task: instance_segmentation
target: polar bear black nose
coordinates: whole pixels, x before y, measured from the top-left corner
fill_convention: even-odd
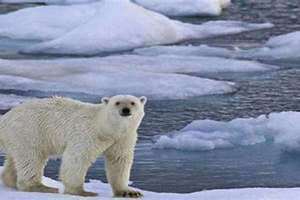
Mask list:
[[[124,116],[130,116],[131,115],[130,110],[130,109],[126,107],[122,109],[121,115]]]

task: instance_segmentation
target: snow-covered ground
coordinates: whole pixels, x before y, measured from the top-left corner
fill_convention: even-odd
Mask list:
[[[115,52],[134,49],[134,48],[165,44],[170,44],[192,39],[197,39],[214,36],[244,32],[272,27],[272,24],[267,23],[263,24],[253,24],[244,22],[232,21],[215,21],[209,22],[199,25],[184,23],[170,19],[162,15],[144,8],[133,3],[128,0],[103,0],[97,3],[67,6],[46,6],[31,8],[27,8],[0,16],[0,36],[17,39],[38,40],[47,40],[39,44],[34,45],[23,50],[24,53],[64,54],[90,55],[108,52]]]
[[[221,15],[222,9],[227,7],[231,4],[230,0],[133,0],[133,2],[137,3],[142,6],[148,9],[159,12],[165,15],[172,16],[212,16]],[[76,4],[85,3],[96,2],[97,0],[0,0],[0,2],[7,3],[36,3],[57,4]]]
[[[165,199],[184,200],[188,199],[191,200],[212,200],[210,199],[219,200],[263,200],[283,200],[290,199],[297,200],[300,195],[300,188],[246,188],[244,189],[237,189],[215,190],[206,191],[191,193],[182,194],[172,193],[159,193],[141,190],[144,196],[142,199],[149,200],[167,200]],[[93,200],[116,199],[112,197],[112,193],[109,185],[97,180],[92,180],[88,183],[85,183],[85,189],[88,191],[96,192],[100,195],[96,197],[83,197],[60,194],[38,193],[22,192],[6,187],[0,181],[0,190],[1,200]],[[61,183],[52,179],[44,177],[43,179],[43,183],[49,186],[59,188],[61,193],[63,191],[63,187]],[[3,171],[1,166],[0,171]]]
[[[169,55],[192,56],[217,56],[222,57],[237,58],[250,59],[273,60],[300,60],[300,31],[290,33],[277,36],[270,38],[262,47],[243,49],[238,48],[234,49],[229,49],[218,47],[211,47],[206,45],[194,46],[158,46],[138,49],[134,50],[135,53],[141,55],[153,55],[151,56],[160,55]]]
[[[208,120],[198,120],[191,123],[181,130],[165,135],[159,137],[155,144],[155,148],[168,149],[168,148],[182,150],[196,150],[194,151],[208,150],[233,147],[243,145],[252,145],[268,141],[273,142],[281,146],[283,150],[300,152],[300,124],[298,123],[300,120],[300,112],[283,112],[281,113],[272,113],[268,115],[262,115],[256,118],[240,118],[227,122]]]

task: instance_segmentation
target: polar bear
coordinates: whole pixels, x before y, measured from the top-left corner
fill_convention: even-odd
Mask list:
[[[65,187],[64,193],[85,196],[96,196],[96,193],[88,192],[83,189],[84,180],[88,169],[100,154],[105,155],[106,172],[108,180],[115,196],[126,197],[140,197],[141,193],[133,190],[128,187],[128,183],[134,154],[134,149],[137,138],[137,130],[144,116],[144,106],[146,102],[146,97],[136,97],[128,95],[119,95],[111,97],[103,97],[100,104],[92,104],[61,97],[56,97],[45,99],[33,100],[16,107],[0,118],[0,149],[5,152],[6,156],[2,177],[3,181],[7,186],[16,188],[23,191],[57,193],[58,189],[45,186],[41,182],[45,165],[49,156],[56,155],[62,155],[62,162],[60,170],[60,177]]]

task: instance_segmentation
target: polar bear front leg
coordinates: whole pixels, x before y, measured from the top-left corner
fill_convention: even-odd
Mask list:
[[[128,186],[130,175],[130,173],[133,161],[133,149],[129,151],[124,150],[122,154],[119,154],[113,150],[105,154],[106,163],[106,172],[108,181],[111,185],[113,192],[116,197],[126,197],[137,198],[142,197],[142,194],[138,191],[129,188]]]
[[[97,193],[89,192],[85,191],[83,187],[85,179],[86,174],[88,170],[88,169],[91,165],[96,159],[96,157],[92,158],[89,154],[89,150],[88,149],[76,148],[72,147],[74,148],[67,148],[63,155],[62,159],[62,163],[60,171],[60,178],[65,186],[64,193],[67,194],[83,196],[97,196]]]

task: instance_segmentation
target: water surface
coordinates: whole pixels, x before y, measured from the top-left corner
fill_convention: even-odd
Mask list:
[[[194,120],[200,119],[229,120],[239,117],[254,117],[272,112],[289,111],[300,111],[300,62],[279,63],[288,67],[283,70],[270,72],[249,74],[215,74],[205,75],[217,79],[235,81],[240,89],[233,94],[198,97],[185,100],[149,101],[146,108],[146,115],[139,132],[139,141],[136,151],[135,161],[131,178],[134,186],[148,190],[163,192],[192,192],[206,189],[223,188],[258,187],[291,187],[300,186],[300,156],[284,153],[277,147],[272,144],[259,144],[251,146],[202,152],[187,152],[172,150],[158,150],[152,149],[152,142],[155,135],[165,134],[171,131],[178,130]],[[272,36],[294,31],[300,30],[300,4],[298,0],[262,0],[258,1],[252,0],[235,0],[230,8],[221,17],[205,18],[194,17],[190,18],[179,18],[179,20],[195,23],[199,23],[209,20],[240,20],[252,22],[273,22],[276,26],[269,30],[264,30],[241,34],[186,42],[183,44],[205,44],[229,47],[237,45],[244,47],[248,47],[260,45]],[[16,53],[19,47],[26,44],[19,42],[12,44],[3,38],[4,42],[0,43],[0,56],[13,59],[30,58]],[[87,179],[100,179],[106,181],[103,160],[99,159],[91,168],[88,173]],[[45,172],[48,177],[58,178],[58,169],[60,160],[49,162]],[[38,96],[43,97],[43,92],[34,91],[24,92],[16,90],[0,90],[0,93],[11,93],[28,96]],[[93,96],[84,96],[80,94],[71,94],[72,97],[91,102],[98,102],[101,97]],[[2,13],[33,5],[19,5],[9,6],[2,4],[0,9]],[[12,47],[8,51],[5,45]],[[0,157],[1,164],[4,157]],[[41,59],[38,55],[35,59]]]

